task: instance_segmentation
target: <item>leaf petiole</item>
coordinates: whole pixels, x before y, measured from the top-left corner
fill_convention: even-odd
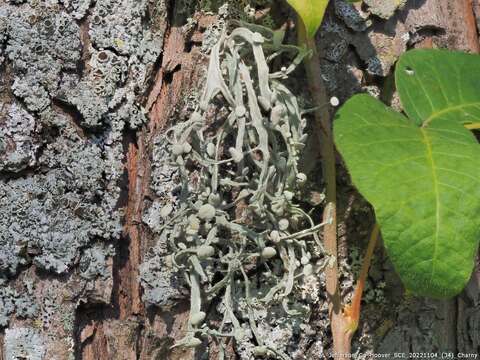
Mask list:
[[[380,230],[378,224],[375,224],[372,230],[365,257],[363,261],[362,266],[360,273],[351,303],[351,304],[344,306],[344,315],[349,321],[348,331],[355,332],[358,326],[360,316],[361,302],[363,292],[371,263],[372,258],[375,247],[378,240]]]

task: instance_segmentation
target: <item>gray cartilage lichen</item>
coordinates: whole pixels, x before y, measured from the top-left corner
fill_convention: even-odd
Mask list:
[[[156,247],[142,265],[141,275],[145,302],[162,306],[171,297],[178,296],[179,291],[172,291],[173,280],[181,275],[190,288],[191,306],[188,333],[176,346],[197,346],[203,338],[210,337],[218,341],[220,354],[224,352],[224,339],[235,338],[242,359],[252,359],[261,353],[283,359],[289,359],[288,353],[296,347],[290,340],[306,325],[311,303],[317,300],[318,283],[312,286],[312,280],[326,263],[317,232],[324,224],[317,224],[299,205],[307,178],[298,168],[299,157],[307,139],[305,132],[306,123],[295,96],[283,83],[307,53],[293,46],[280,45],[281,34],[260,26],[246,25],[227,33],[223,32],[212,50],[205,88],[196,109],[187,121],[177,123],[161,137],[155,147],[159,153],[154,163],[161,173],[168,188],[159,201],[154,202],[143,219],[158,236]],[[271,61],[285,52],[294,59],[291,64],[274,71]],[[208,302],[218,303],[216,316],[221,320],[215,325],[207,315]],[[157,194],[161,196],[161,180],[153,177]]]

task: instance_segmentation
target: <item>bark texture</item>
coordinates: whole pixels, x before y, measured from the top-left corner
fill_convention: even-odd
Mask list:
[[[0,359],[218,359],[215,343],[197,350],[170,347],[185,335],[189,306],[188,293],[165,265],[166,241],[161,235],[160,211],[175,191],[174,170],[161,164],[167,152],[164,132],[172,123],[189,117],[204,85],[209,51],[229,18],[239,18],[247,2],[230,1],[217,14],[201,10],[219,8],[214,0],[195,4],[182,0],[27,0],[0,0],[0,223]],[[478,53],[479,0],[447,0],[365,1],[363,5],[352,5],[342,0],[332,0],[317,42],[321,55],[321,68],[329,94],[343,101],[357,91],[367,91],[400,108],[392,83],[392,70],[400,54],[413,47],[444,47]],[[366,291],[364,309],[352,350],[367,358],[374,353],[451,351],[480,354],[480,264],[462,295],[450,301],[415,300],[406,296],[388,259],[379,246]],[[347,175],[338,163],[339,179],[338,214],[342,296],[351,297],[354,280],[373,220],[371,210],[349,185]],[[322,290],[307,332],[277,341],[296,345],[295,359],[321,359],[331,348],[325,300]],[[285,24],[288,41],[294,42],[293,12],[277,2],[255,0],[257,21],[277,27]],[[314,179],[322,161],[315,156],[317,146],[314,135],[304,158],[304,170]],[[307,98],[301,71],[296,77],[299,94]],[[228,359],[249,359],[232,345]]]

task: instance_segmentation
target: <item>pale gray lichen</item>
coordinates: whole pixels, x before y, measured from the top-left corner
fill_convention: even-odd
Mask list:
[[[0,329],[7,326],[9,322],[10,315],[15,311],[15,294],[14,290],[9,287],[5,286],[4,282],[0,280]]]
[[[117,55],[111,51],[107,50],[97,51],[93,49],[91,59],[89,62],[89,69],[88,73],[80,82],[77,86],[67,92],[66,97],[67,101],[75,106],[79,110],[83,117],[82,122],[82,126],[93,127],[101,125],[105,116],[109,110],[117,106],[120,101],[116,101],[110,106],[109,104],[115,96],[117,92],[126,83],[126,75],[128,68],[125,58]]]
[[[75,19],[82,19],[87,13],[90,7],[93,2],[93,0],[60,0],[64,5],[67,10],[67,11],[71,13]]]
[[[41,127],[31,114],[30,114],[17,103],[15,102],[10,104],[0,103],[0,171],[17,172],[36,165],[36,157],[37,151],[40,145],[39,134]]]
[[[37,315],[38,311],[38,306],[35,301],[30,294],[23,294],[18,297],[15,302],[16,309],[15,312],[16,316],[20,318],[33,318]]]
[[[146,15],[148,2],[143,0],[134,2],[127,0],[105,0],[97,3],[92,13],[92,16],[89,33],[96,48],[101,49],[112,49],[117,53],[123,55],[133,55],[138,54],[145,34],[144,27],[142,20]],[[161,49],[156,49],[157,52]],[[154,49],[149,49],[155,51]]]
[[[39,160],[42,165],[51,170],[44,175],[40,175],[12,180],[6,183],[0,183],[0,203],[2,208],[8,215],[0,218],[0,243],[5,250],[0,254],[0,270],[14,274],[18,266],[32,258],[39,267],[59,273],[66,272],[73,263],[80,248],[86,246],[92,239],[99,238],[108,239],[118,237],[120,230],[119,218],[110,220],[108,214],[112,214],[107,205],[98,207],[97,200],[104,192],[105,182],[103,175],[105,164],[100,155],[100,148],[92,143],[69,140],[60,137],[55,142],[48,144]]]
[[[41,267],[59,273],[65,272],[75,257],[78,249],[88,243],[88,223],[84,223],[72,215],[76,204],[81,204],[80,197],[73,195],[68,195],[63,198],[55,199],[51,194],[61,195],[65,190],[54,177],[59,174],[51,173],[46,178],[40,177],[32,179],[19,179],[0,186],[2,208],[14,215],[15,219],[7,218],[0,221],[0,244],[9,250],[0,263],[0,270],[15,273],[20,262],[19,257],[26,261],[28,252],[35,255],[35,263]],[[57,208],[59,200],[64,202],[64,206]]]
[[[167,140],[162,134],[153,139],[152,168],[152,178],[151,187],[158,199],[153,202],[144,215],[142,220],[153,232],[157,237],[157,243],[140,267],[140,277],[142,286],[144,290],[143,299],[148,305],[152,305],[164,307],[173,305],[176,299],[183,297],[181,290],[182,281],[177,272],[172,269],[169,263],[167,244],[168,242],[167,233],[162,231],[167,223],[168,219],[177,206],[179,189],[179,178],[178,167],[164,160],[170,157],[169,145]]]
[[[82,125],[89,127],[98,127],[109,121],[122,121],[134,130],[146,122],[146,114],[138,102],[138,94],[143,92],[148,81],[150,72],[161,51],[162,35],[161,31],[154,33],[145,26],[145,20],[148,16],[148,1],[134,2],[123,0],[109,0],[97,3],[93,9],[89,26],[89,33],[91,40],[89,51],[91,55],[86,74],[79,83],[68,88],[68,83],[62,90],[68,103],[73,104],[83,116]],[[162,5],[161,1],[158,6]]]
[[[177,123],[158,142],[155,151],[154,174],[162,174],[164,180],[152,179],[158,196],[143,219],[157,235],[157,244],[142,265],[141,275],[145,302],[157,305],[172,296],[172,283],[178,272],[182,273],[191,289],[191,308],[188,335],[176,345],[194,346],[200,342],[199,337],[216,337],[223,353],[223,338],[233,337],[239,345],[242,358],[249,359],[264,346],[267,354],[283,359],[288,359],[289,341],[308,317],[310,296],[300,296],[304,280],[323,266],[323,261],[316,265],[312,254],[321,254],[315,260],[324,259],[316,232],[323,224],[316,225],[310,216],[301,209],[295,198],[301,198],[306,179],[297,166],[307,136],[304,132],[306,121],[302,116],[296,98],[282,83],[300,62],[305,54],[297,48],[273,43],[274,32],[261,26],[250,28],[237,28],[227,35],[224,31],[213,48],[204,92],[197,107],[188,120]],[[221,299],[217,314],[223,318],[222,325],[217,327],[205,320],[203,300]],[[270,73],[268,61],[285,52],[293,53],[295,60],[289,66]],[[268,342],[268,333],[281,334],[278,342]],[[282,316],[286,319],[281,329],[277,322]],[[268,309],[277,308],[275,315],[268,315]],[[266,57],[263,46],[269,50]]]
[[[45,339],[38,331],[32,328],[15,328],[11,329],[6,329],[5,333],[4,346],[5,359],[20,359],[39,360],[43,360],[46,350]]]
[[[14,314],[19,318],[34,318],[38,312],[38,307],[33,297],[32,298],[33,292],[28,288],[18,291],[0,281],[0,328],[8,326],[10,315]]]
[[[107,258],[115,256],[115,251],[112,245],[105,246],[104,244],[97,244],[87,249],[83,252],[79,265],[80,276],[86,279],[92,280],[99,277],[105,279],[111,276],[109,269],[106,264]]]
[[[40,268],[62,274],[76,265],[77,256],[85,249],[83,254],[89,261],[83,276],[106,276],[106,271],[101,263],[111,253],[99,255],[97,247],[89,248],[90,243],[103,239],[112,240],[118,238],[121,229],[118,205],[120,190],[118,183],[124,172],[123,132],[126,127],[136,128],[146,121],[145,112],[138,103],[138,98],[143,92],[153,66],[161,50],[162,30],[150,31],[147,10],[148,2],[106,1],[95,4],[91,1],[64,0],[64,9],[56,2],[31,2],[14,6],[5,3],[0,5],[1,48],[11,65],[12,85],[13,94],[22,99],[25,109],[14,100],[1,105],[0,171],[16,172],[28,169],[37,173],[0,183],[0,202],[6,215],[0,221],[0,273],[14,275],[20,266],[34,263]],[[79,26],[75,20],[86,16],[92,6],[90,26],[91,43],[85,42],[81,47]],[[78,109],[79,114],[64,114],[61,109],[72,105]],[[113,45],[109,43],[110,37],[126,33],[130,36],[129,40],[115,38]],[[84,128],[95,128],[95,133],[85,134]],[[107,11],[112,5],[117,10],[115,14]],[[82,65],[82,49],[84,56],[89,56]],[[160,1],[158,7],[165,6]]]
[[[149,228],[157,234],[161,234],[166,220],[170,214],[174,209],[175,200],[173,197],[171,200],[167,198],[163,198],[161,201],[157,200],[152,203],[143,217],[143,222],[148,225]],[[169,193],[174,197],[173,196],[173,192]],[[167,203],[167,205],[164,204]]]
[[[2,11],[8,13],[7,22],[7,41],[5,51],[8,58],[12,63],[14,74],[13,93],[24,100],[30,111],[42,111],[52,102],[49,94],[56,91],[63,72],[75,70],[80,59],[80,48],[79,27],[67,13],[60,11],[51,11],[46,5],[38,5],[38,8],[34,8],[27,3],[18,8],[4,7]]]
[[[112,267],[115,241],[120,237],[122,209],[121,187],[125,171],[125,132],[146,123],[146,111],[141,105],[162,47],[164,24],[156,21],[162,14],[166,14],[165,1],[151,2],[68,0],[36,1],[0,3],[0,207],[2,211],[0,218],[0,321],[1,325],[17,324],[19,319],[36,316],[40,308],[42,316],[33,321],[54,336],[64,336],[61,324],[71,333],[76,303],[64,302],[65,298],[92,303],[110,303],[113,282]],[[23,274],[36,278],[41,285],[33,293],[20,291],[18,281]],[[132,36],[123,51],[119,40],[115,43],[118,47],[108,45],[109,36],[128,32]],[[115,4],[116,14],[100,12],[108,3]],[[108,24],[95,23],[94,14]],[[47,276],[46,272],[65,275],[56,277]],[[88,24],[91,37],[85,32]]]
[[[135,2],[111,0],[97,3],[91,16],[90,27],[91,45],[84,44],[85,48],[91,55],[84,77],[70,81],[65,81],[64,77],[72,79],[70,72],[76,72],[81,58],[80,29],[70,14],[52,9],[54,4],[21,5],[18,12],[17,7],[1,6],[0,10],[8,20],[4,27],[9,31],[0,40],[6,39],[7,44],[5,52],[14,65],[14,82],[12,88],[16,96],[22,98],[30,111],[41,112],[49,106],[53,97],[76,107],[83,116],[82,125],[89,127],[96,127],[104,124],[106,114],[117,113],[116,120],[123,121],[133,129],[146,122],[146,116],[136,100],[136,95],[143,92],[153,66],[161,51],[162,32],[153,33],[146,27],[148,1]],[[65,5],[74,17],[83,17],[91,2],[65,1]]]
[[[75,328],[75,309],[70,307],[69,311],[64,311],[62,314],[62,322],[64,330],[68,333],[72,334]],[[72,342],[74,341],[72,338]]]
[[[153,138],[152,167],[152,173],[151,188],[159,198],[163,200],[162,203],[155,203],[151,210],[148,211],[154,213],[151,215],[156,215],[154,212],[161,207],[166,204],[175,204],[176,200],[175,190],[179,188],[178,169],[176,165],[163,161],[170,156],[169,145],[166,137],[161,135]],[[144,220],[147,224],[151,222],[153,230],[157,232],[162,229],[154,224],[161,223],[163,225],[164,220],[160,218],[149,220],[150,216],[146,216]]]
[[[159,252],[157,248],[154,250],[158,253],[152,253],[148,255],[148,260],[141,264],[140,269],[140,274],[141,284],[144,290],[142,298],[147,305],[153,305],[161,307],[167,307],[175,304],[175,300],[184,297],[180,289],[181,283],[181,279],[177,279],[179,274],[171,269],[171,264],[168,263],[169,259],[164,252]]]

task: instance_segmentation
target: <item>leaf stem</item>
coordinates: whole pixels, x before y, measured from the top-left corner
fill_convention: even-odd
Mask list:
[[[379,236],[379,228],[378,224],[375,224],[372,230],[365,257],[363,261],[358,281],[352,299],[351,304],[345,307],[344,313],[346,317],[350,319],[350,326],[349,330],[353,334],[356,330],[358,326],[360,315],[361,304],[361,300],[362,296],[372,259],[374,250]]]
[[[350,354],[351,342],[351,334],[348,330],[349,323],[343,312],[338,279],[336,207],[336,163],[329,108],[321,105],[328,103],[328,98],[320,71],[319,53],[314,39],[307,36],[302,20],[298,18],[298,28],[299,44],[306,47],[313,54],[305,59],[305,67],[310,91],[314,101],[315,131],[318,137],[324,178],[326,185],[326,197],[327,205],[324,211],[323,218],[324,223],[329,222],[325,226],[323,232],[323,239],[326,253],[335,259],[334,264],[327,266],[325,271],[326,277],[326,288],[329,301],[329,314],[333,339],[333,355],[335,360],[342,359]]]

